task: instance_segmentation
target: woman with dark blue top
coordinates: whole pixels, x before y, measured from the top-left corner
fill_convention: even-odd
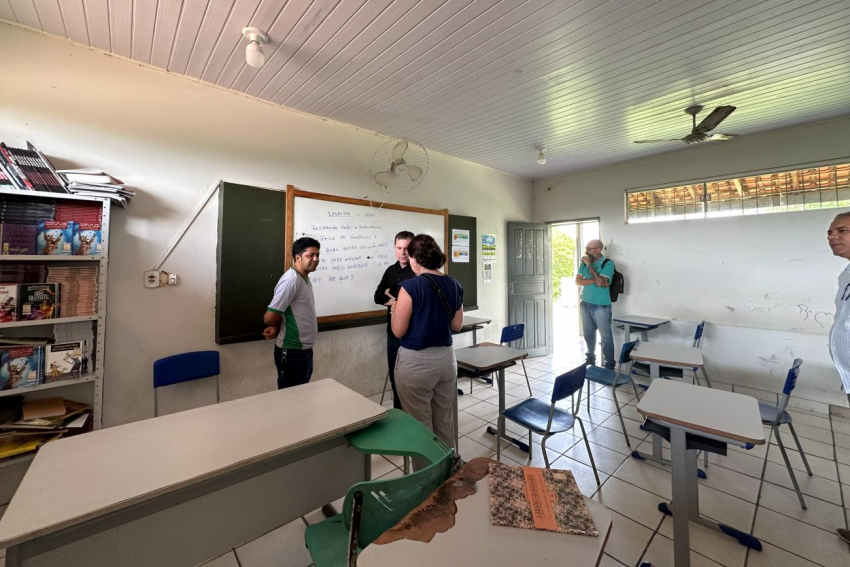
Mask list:
[[[395,368],[396,385],[404,410],[424,424],[449,446],[454,446],[454,418],[453,403],[456,391],[457,366],[453,348],[452,331],[459,331],[463,323],[463,289],[455,279],[438,271],[445,263],[446,257],[432,237],[422,234],[413,238],[408,247],[410,266],[417,277],[401,282],[398,297],[392,311],[391,327],[394,334],[401,341]]]

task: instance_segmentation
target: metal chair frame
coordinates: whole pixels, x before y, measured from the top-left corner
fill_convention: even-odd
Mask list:
[[[563,411],[556,407],[556,402],[571,396],[571,409],[570,414],[580,427],[594,474],[598,485],[601,484],[584,425],[582,419],[577,415],[580,408],[581,392],[586,380],[584,374],[586,367],[582,365],[556,378],[554,388],[550,400],[550,404],[546,429],[542,431],[536,431],[528,427],[528,444],[530,451],[532,447],[532,433],[537,433],[542,436],[541,445],[546,469],[550,469],[550,464],[546,448],[546,441],[553,436],[563,431],[552,432],[552,422],[556,409]],[[523,427],[529,426],[516,421],[505,415],[505,418]],[[529,451],[529,459],[532,457]],[[530,401],[526,399],[523,403]]]
[[[803,510],[807,508],[785,448],[780,435],[779,426],[783,424],[783,416],[786,411],[790,398],[791,393],[795,387],[802,361],[801,359],[795,359],[787,375],[781,398],[776,407],[776,417],[772,420],[761,419],[763,424],[770,426],[788,471],[799,501]],[[789,415],[786,423],[791,433],[809,476],[813,474],[806,457]],[[763,401],[758,406],[762,407]]]

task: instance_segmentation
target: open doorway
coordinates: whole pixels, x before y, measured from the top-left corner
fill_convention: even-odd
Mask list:
[[[556,351],[563,350],[571,354],[580,355],[583,360],[586,349],[581,330],[579,307],[580,288],[575,284],[575,275],[588,240],[599,239],[599,219],[587,220],[571,221],[553,224],[551,233],[552,243],[553,333],[553,344]],[[601,361],[601,353],[597,353],[597,359]]]

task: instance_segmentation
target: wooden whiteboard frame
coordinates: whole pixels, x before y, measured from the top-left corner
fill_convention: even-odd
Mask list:
[[[294,240],[295,198],[298,197],[335,202],[374,208],[375,204],[373,201],[311,192],[298,189],[291,185],[286,186],[286,225],[285,244],[286,252],[285,267],[287,271],[292,265],[291,251]],[[450,252],[449,224],[448,219],[449,213],[448,209],[431,209],[386,203],[380,203],[379,208],[442,216],[444,224],[444,247],[449,249],[443,251],[446,256],[446,262],[443,267],[444,273],[448,274]],[[386,308],[370,311],[350,313],[341,315],[323,316],[317,318],[319,324],[352,323],[368,319],[383,318],[386,313]],[[375,322],[384,323],[383,319]]]

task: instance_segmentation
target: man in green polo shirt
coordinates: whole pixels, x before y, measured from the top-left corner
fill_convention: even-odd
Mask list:
[[[313,347],[318,330],[313,291],[309,276],[319,265],[320,245],[314,238],[304,237],[294,241],[292,248],[293,267],[282,275],[275,289],[273,297],[264,316],[264,322],[267,326],[263,333],[266,339],[275,339],[274,357],[278,375],[277,381],[279,390],[309,382],[313,369]]]
[[[600,240],[591,240],[586,247],[586,254],[582,258],[575,281],[577,285],[582,287],[580,308],[583,332],[587,348],[587,364],[596,365],[596,332],[600,333],[605,368],[614,370],[615,365],[611,302],[609,288],[615,269],[614,262],[606,259],[602,253],[603,245]]]

